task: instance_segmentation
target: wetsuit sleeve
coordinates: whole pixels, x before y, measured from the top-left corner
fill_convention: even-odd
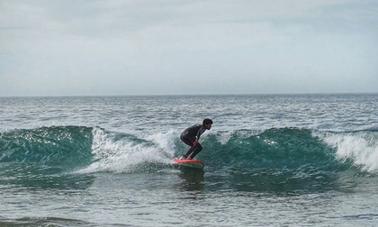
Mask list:
[[[205,130],[202,126],[198,129],[198,130],[196,137],[198,141],[201,135],[202,135]]]

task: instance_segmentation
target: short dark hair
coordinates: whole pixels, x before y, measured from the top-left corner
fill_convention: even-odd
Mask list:
[[[210,119],[207,118],[203,120],[203,125],[212,124],[213,124],[213,121]]]

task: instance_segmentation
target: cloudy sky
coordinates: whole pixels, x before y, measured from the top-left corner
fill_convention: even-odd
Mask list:
[[[101,95],[225,94],[286,93],[331,93],[378,92],[378,1],[372,0],[183,0],[0,0],[0,96]]]

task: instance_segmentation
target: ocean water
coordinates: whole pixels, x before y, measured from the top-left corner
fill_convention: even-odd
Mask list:
[[[19,226],[378,226],[378,94],[346,95],[280,95],[212,96],[139,96],[117,97],[0,97],[0,225]],[[202,136],[201,141],[204,149],[197,157],[205,162],[205,170],[176,169],[171,166],[171,160],[185,152],[187,147],[179,141],[179,132],[207,117],[214,120],[213,128]]]

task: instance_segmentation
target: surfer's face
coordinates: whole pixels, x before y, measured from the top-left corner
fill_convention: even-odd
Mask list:
[[[212,126],[212,124],[205,124],[205,128],[208,130],[210,130]]]

